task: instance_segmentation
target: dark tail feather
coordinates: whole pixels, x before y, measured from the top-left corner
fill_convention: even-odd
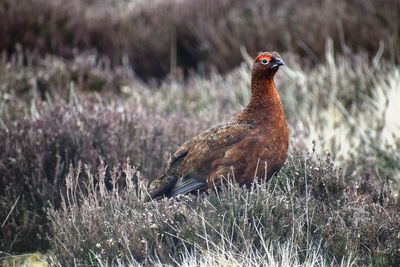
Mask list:
[[[184,194],[195,191],[196,190],[201,190],[205,189],[205,184],[196,180],[192,178],[190,178],[183,180],[184,179],[179,179],[173,186],[168,195],[172,196],[176,196],[182,194]]]

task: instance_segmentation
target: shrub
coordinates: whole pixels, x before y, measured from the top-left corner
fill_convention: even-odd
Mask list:
[[[321,251],[328,262],[339,263],[348,258],[353,258],[358,265],[378,264],[383,265],[396,265],[400,259],[400,255],[398,251],[400,224],[398,200],[392,196],[390,190],[382,185],[374,186],[367,184],[359,188],[345,181],[344,177],[338,176],[329,158],[319,160],[312,154],[303,155],[297,151],[292,151],[288,163],[280,174],[267,183],[255,184],[249,190],[229,183],[219,191],[152,202],[142,202],[146,195],[140,173],[126,163],[121,173],[114,169],[112,181],[126,176],[128,186],[126,190],[104,190],[104,183],[106,166],[101,164],[95,174],[90,166],[71,168],[67,177],[67,191],[60,210],[51,209],[50,216],[52,231],[50,240],[56,256],[62,265],[68,265],[73,263],[88,264],[93,257],[106,262],[119,260],[129,262],[135,261],[144,263],[156,260],[165,263],[178,263],[182,260],[179,256],[189,251],[190,256],[197,252],[210,251],[210,246],[215,249],[222,248],[226,251],[231,251],[236,259],[252,250],[257,255],[267,255],[269,244],[276,246],[289,242],[298,249],[300,259],[306,260],[312,244],[319,244]],[[82,181],[82,172],[86,173],[85,190],[81,190],[78,184]]]
[[[59,206],[60,194],[65,185],[63,180],[70,162],[75,166],[79,159],[96,167],[100,155],[109,164],[114,165],[128,158],[151,178],[159,174],[167,152],[193,134],[197,126],[188,127],[177,132],[173,130],[183,124],[182,119],[176,116],[164,118],[141,111],[135,108],[120,108],[117,112],[116,103],[106,107],[86,100],[69,103],[45,103],[38,106],[38,115],[34,118],[20,119],[6,128],[0,129],[0,151],[2,151],[0,159],[0,194],[1,202],[0,210],[1,218],[5,218],[15,202],[19,199],[15,208],[5,224],[0,230],[1,250],[28,250],[48,247],[45,236],[46,230],[46,210],[49,205]]]
[[[146,79],[153,77],[161,78],[180,65],[186,70],[191,69],[217,68],[220,72],[227,72],[238,66],[242,60],[240,49],[242,45],[253,55],[259,50],[270,50],[289,51],[306,58],[305,62],[319,63],[324,56],[326,39],[332,38],[336,48],[346,54],[351,52],[366,53],[372,58],[376,53],[384,55],[387,59],[399,61],[398,35],[399,37],[398,18],[400,5],[397,0],[373,1],[358,0],[346,1],[268,1],[264,0],[250,1],[239,0],[213,1],[207,0],[175,1],[126,1],[120,2],[112,0],[92,1],[77,0],[65,2],[58,0],[40,0],[16,2],[12,0],[3,0],[0,5],[0,49],[12,53],[18,43],[27,49],[40,53],[51,53],[70,58],[79,51],[96,49],[101,55],[107,55],[116,64],[128,59],[139,76]]]
[[[101,156],[109,166],[118,165],[128,157],[144,176],[150,179],[162,172],[164,159],[184,140],[214,124],[226,120],[235,112],[240,111],[249,99],[250,67],[245,61],[241,66],[225,76],[214,74],[208,79],[193,74],[187,81],[168,79],[160,84],[146,85],[137,80],[128,66],[122,68],[106,67],[101,58],[95,55],[82,55],[71,61],[49,56],[40,60],[35,60],[28,54],[18,53],[9,60],[0,61],[0,101],[0,179],[0,218],[7,218],[5,226],[0,229],[1,250],[8,251],[28,250],[33,247],[47,249],[45,216],[47,207],[51,204],[56,210],[60,200],[59,191],[66,191],[63,179],[71,162],[75,168],[79,160],[96,168]],[[301,144],[304,151],[308,150],[312,140],[320,140],[316,144],[318,151],[330,151],[332,159],[339,166],[338,175],[361,186],[368,177],[371,184],[384,182],[397,193],[399,186],[399,141],[400,125],[397,119],[400,73],[397,66],[383,61],[368,62],[356,57],[335,57],[328,46],[326,62],[308,70],[299,64],[296,59],[289,57],[285,59],[290,67],[279,72],[276,78],[291,130],[291,139]],[[97,90],[91,90],[93,83],[89,81],[98,77],[107,81]],[[42,97],[38,86],[41,82],[46,88]]]

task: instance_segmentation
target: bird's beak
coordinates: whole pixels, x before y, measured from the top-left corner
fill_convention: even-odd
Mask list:
[[[272,68],[278,68],[280,66],[284,66],[285,64],[285,63],[281,58],[277,58],[275,59],[274,59],[272,63],[273,63]]]

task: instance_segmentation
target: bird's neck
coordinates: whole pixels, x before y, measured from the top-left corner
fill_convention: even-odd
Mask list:
[[[258,121],[269,120],[276,118],[284,118],[284,114],[283,107],[278,91],[275,85],[274,78],[273,76],[258,78],[260,77],[252,77],[251,88],[251,98],[249,104],[243,112],[247,118]]]

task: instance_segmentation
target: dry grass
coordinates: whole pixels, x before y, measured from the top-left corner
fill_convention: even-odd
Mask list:
[[[282,52],[289,51],[303,58],[307,63],[318,64],[324,57],[326,39],[333,38],[335,49],[347,55],[355,53],[371,58],[377,53],[382,53],[387,60],[399,63],[399,21],[400,5],[397,0],[389,0],[375,1],[371,0],[329,1],[258,0],[254,1],[234,0],[215,1],[211,0],[167,1],[126,1],[104,0],[96,1],[74,0],[66,2],[59,0],[22,0],[17,3],[13,0],[1,0],[0,5],[0,51],[14,52],[18,43],[37,54],[51,53],[70,58],[77,54],[77,51],[96,50],[99,54],[108,56],[115,63],[130,62],[137,74],[142,78],[163,77],[178,66],[183,67],[187,71],[192,68],[201,71],[217,68],[221,72],[227,72],[241,64],[240,48],[244,46],[252,55],[259,51],[273,48]]]
[[[136,193],[123,191],[125,175],[121,175],[120,191],[83,192],[75,203],[66,201],[60,211],[60,191],[65,194],[66,186],[64,181],[70,162],[76,169],[79,161],[92,165],[92,171],[98,169],[100,156],[109,167],[106,171],[100,168],[99,176],[105,171],[107,188],[112,188],[110,177],[122,170],[126,157],[147,178],[153,178],[161,172],[164,161],[177,145],[203,129],[228,118],[243,107],[249,99],[250,67],[246,56],[243,64],[225,76],[214,74],[208,79],[195,75],[184,81],[169,79],[159,85],[146,85],[136,78],[128,66],[116,68],[108,67],[96,55],[83,55],[71,61],[51,57],[26,65],[19,63],[29,56],[17,53],[11,61],[4,61],[0,66],[4,78],[0,81],[1,117],[0,138],[1,218],[11,214],[0,231],[2,251],[21,251],[48,247],[47,207],[52,207],[51,220],[54,233],[48,236],[60,262],[80,261],[106,265],[111,261],[136,261],[142,264],[160,262],[187,261],[209,262],[209,255],[237,255],[232,265],[260,260],[272,262],[267,251],[292,248],[289,259],[273,259],[277,262],[292,260],[293,264],[317,261],[317,265],[354,261],[378,265],[390,264],[398,260],[396,230],[399,226],[397,199],[399,184],[399,127],[397,119],[400,77],[398,67],[382,59],[371,62],[358,58],[335,57],[329,44],[326,51],[326,62],[306,70],[298,59],[289,56],[285,58],[289,67],[278,74],[277,81],[291,128],[292,146],[304,151],[311,150],[312,140],[316,140],[317,151],[331,151],[330,163],[333,159],[337,168],[319,167],[311,173],[304,169],[304,155],[292,153],[285,168],[266,191],[260,188],[248,191],[232,186],[224,194],[225,201],[220,201],[216,195],[179,201],[165,200],[157,204],[144,204],[137,200]],[[177,228],[150,214],[145,209],[166,213],[169,219],[181,222]],[[251,218],[264,217],[266,225],[242,224]],[[96,245],[104,246],[113,240],[118,245],[107,247],[106,254],[101,254]],[[230,238],[234,232],[236,237],[223,244],[217,242],[223,234]],[[221,208],[216,214],[228,214],[223,218],[213,215],[215,205]],[[213,250],[213,244],[227,248],[226,252]],[[85,179],[98,175],[81,174],[83,189]],[[311,242],[307,242],[310,229],[316,230]],[[177,229],[186,233],[178,238],[172,238],[170,234],[177,235]],[[108,81],[92,90],[98,79]],[[305,206],[308,212],[312,225],[306,223]],[[304,190],[306,176],[309,183],[308,195]],[[322,194],[320,186],[326,186],[328,194]],[[42,94],[37,84],[45,84]],[[154,218],[157,228],[149,227]],[[248,250],[253,243],[257,250]],[[146,243],[136,239],[146,237]],[[216,226],[229,225],[229,229]],[[266,247],[259,246],[266,241]]]
[[[386,186],[374,187],[366,182],[368,189],[358,188],[337,175],[329,159],[315,160],[313,154],[305,155],[293,150],[283,171],[269,183],[254,184],[250,190],[228,183],[222,190],[199,196],[184,196],[178,199],[168,199],[147,203],[142,202],[147,194],[143,178],[137,170],[126,163],[120,172],[113,168],[111,182],[125,178],[128,187],[121,191],[105,189],[106,166],[101,164],[95,173],[89,166],[80,166],[70,170],[66,179],[67,191],[60,210],[50,210],[50,218],[52,227],[51,246],[61,265],[121,262],[135,262],[151,266],[155,261],[179,265],[189,260],[188,265],[204,261],[221,265],[231,263],[234,267],[246,263],[249,267],[256,262],[296,265],[317,266],[355,262],[359,265],[395,265],[400,256],[397,249],[400,227],[397,202]],[[287,253],[282,255],[271,252],[276,249]],[[206,258],[213,255],[221,257]]]
[[[125,265],[246,266],[262,265],[321,266],[342,265],[398,266],[399,261],[400,121],[396,118],[400,111],[399,28],[400,2],[395,0],[375,1],[291,1],[197,0],[139,1],[33,0],[0,0],[0,74],[0,249],[2,254],[38,250],[52,250],[53,265],[86,263],[95,266]],[[219,192],[197,197],[193,196],[150,203],[142,203],[145,186],[137,182],[153,178],[161,173],[165,160],[177,145],[204,129],[227,119],[246,105],[249,95],[251,55],[263,49],[280,50],[288,64],[276,77],[290,126],[291,152],[285,168],[270,182],[245,190],[231,184]],[[149,77],[167,78],[153,82]]]

